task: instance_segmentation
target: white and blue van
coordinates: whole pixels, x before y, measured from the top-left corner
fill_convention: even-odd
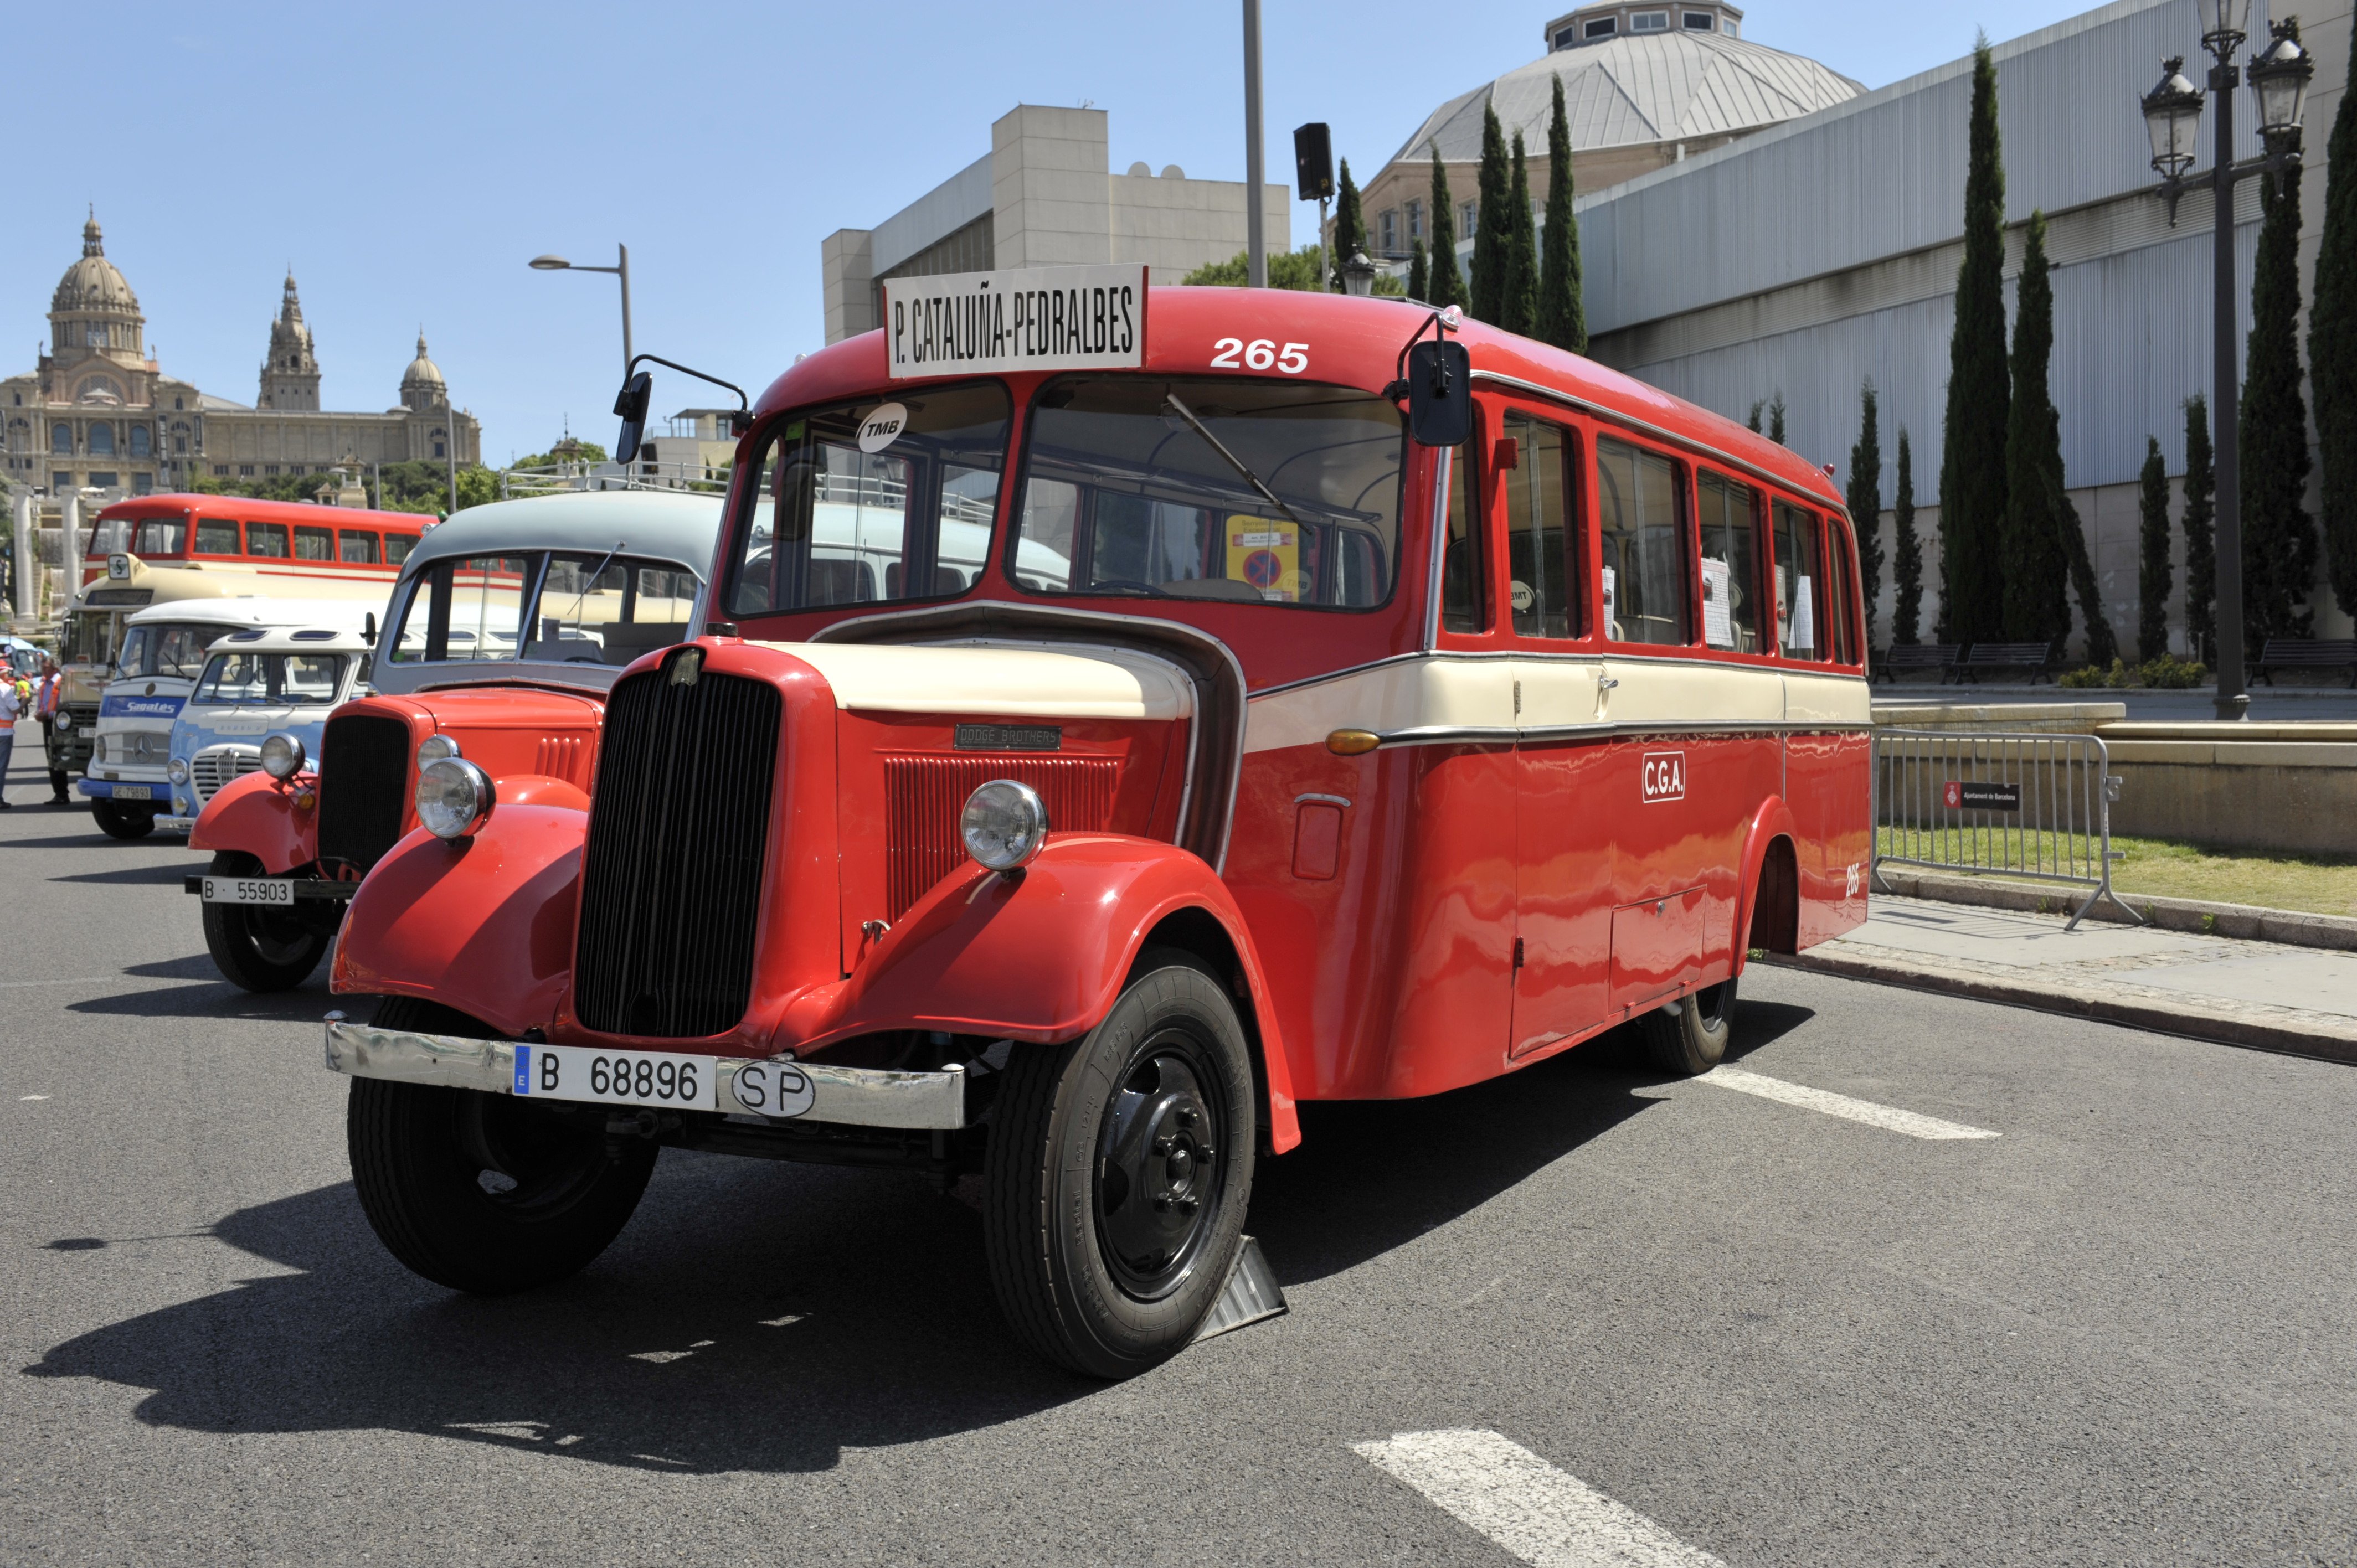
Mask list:
[[[123,640],[101,698],[93,750],[77,790],[91,802],[95,822],[110,837],[142,838],[166,819],[183,831],[193,812],[172,812],[175,788],[168,775],[173,725],[208,663],[212,645],[239,631],[305,628],[358,634],[371,628],[376,608],[364,601],[235,596],[166,603],[139,611],[125,620]]]
[[[301,742],[307,757],[318,758],[325,723],[333,708],[364,692],[371,650],[363,628],[301,627],[238,630],[214,643],[193,691],[172,725],[166,771],[171,790],[170,811],[157,820],[167,831],[188,832],[197,815],[220,789],[237,778],[261,769],[261,741],[271,733],[287,733]]]

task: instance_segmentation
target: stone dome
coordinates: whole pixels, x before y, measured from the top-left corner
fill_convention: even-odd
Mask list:
[[[139,308],[136,297],[122,273],[103,255],[101,228],[92,213],[84,227],[82,254],[64,274],[52,297],[51,314],[112,314],[136,317]]]
[[[416,356],[405,370],[400,384],[401,401],[405,407],[422,409],[443,401],[447,394],[445,379],[437,365],[428,357],[426,340],[421,329],[416,344]]]

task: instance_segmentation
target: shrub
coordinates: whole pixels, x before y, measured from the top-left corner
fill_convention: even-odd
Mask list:
[[[2056,679],[2058,686],[2075,689],[2102,687],[2108,684],[2109,671],[2093,664],[2064,672]]]
[[[2206,666],[2201,662],[2164,653],[2141,664],[2136,672],[2144,686],[2159,689],[2187,689],[2201,686],[2208,673]]]

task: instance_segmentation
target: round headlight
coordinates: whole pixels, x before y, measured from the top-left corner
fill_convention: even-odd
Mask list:
[[[184,759],[174,757],[167,762],[166,770],[168,781],[176,785],[185,785],[189,780],[189,767]]]
[[[1039,853],[1049,826],[1045,804],[1037,791],[1028,785],[1009,779],[985,782],[971,794],[962,812],[961,832],[965,847],[975,861],[992,871],[1004,872],[1020,867]]]
[[[259,749],[261,768],[274,779],[285,780],[303,770],[307,760],[306,748],[298,737],[285,732],[274,732],[264,738]]]
[[[437,760],[458,757],[463,755],[459,745],[454,737],[440,734],[429,736],[420,744],[416,755],[417,766],[421,768]]]
[[[429,832],[446,839],[456,839],[476,832],[493,809],[495,799],[492,779],[479,766],[457,757],[445,757],[427,764],[420,772],[414,798],[420,822]]]

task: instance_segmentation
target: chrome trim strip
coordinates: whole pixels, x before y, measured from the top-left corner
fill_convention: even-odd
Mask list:
[[[1798,487],[1789,478],[1690,436],[1681,435],[1620,410],[1566,392],[1478,367],[1471,371],[1475,383],[1488,382],[1536,399],[1561,404],[1732,467],[1787,491],[1809,496],[1813,501],[1848,520],[1846,501]]]
[[[1719,671],[1753,671],[1869,683],[1866,674],[1845,668],[1819,668],[1796,662],[1770,664],[1725,663],[1714,659],[1628,651],[1628,648],[1646,645],[1609,644],[1598,648],[1555,651],[1519,648],[1493,650],[1430,650],[1391,655],[1329,671],[1253,690],[1249,695],[1252,700],[1312,687],[1395,664],[1428,660],[1469,662],[1497,661],[1662,664]]]
[[[1318,793],[1304,793],[1295,797],[1295,804],[1312,803],[1328,803],[1347,809],[1353,805],[1352,800],[1336,795]]]
[[[324,1025],[325,1064],[329,1070],[352,1076],[507,1094],[513,1092],[514,1043],[389,1030],[332,1018]],[[967,1072],[962,1064],[937,1072],[908,1072],[796,1062],[792,1066],[811,1081],[812,1107],[795,1118],[768,1117],[773,1123],[791,1121],[904,1130],[954,1130],[964,1127]],[[722,1058],[716,1065],[722,1113],[752,1114],[737,1098],[734,1081],[745,1059]]]
[[[1380,746],[1449,744],[1518,744],[1564,740],[1598,739],[1647,736],[1784,736],[1799,734],[1872,734],[1874,726],[1823,721],[1738,721],[1719,722],[1633,721],[1541,727],[1423,727],[1383,733],[1378,737]]]
[[[1432,544],[1429,564],[1426,614],[1423,647],[1426,651],[1437,650],[1439,626],[1447,521],[1446,515],[1453,462],[1453,448],[1439,447],[1431,516]]]

